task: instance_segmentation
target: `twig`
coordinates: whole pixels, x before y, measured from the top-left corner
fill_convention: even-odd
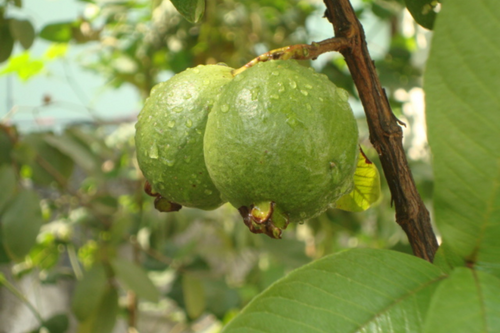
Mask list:
[[[365,111],[370,133],[370,140],[379,155],[386,179],[390,189],[396,212],[396,220],[406,233],[415,255],[432,262],[438,246],[437,241],[431,226],[429,214],[416,188],[406,157],[402,143],[402,130],[390,107],[386,94],[381,85],[372,60],[368,51],[363,28],[356,16],[349,0],[323,0],[327,8],[326,16],[334,27],[336,38],[344,38],[348,40],[348,46],[339,50],[345,58],[357,89]]]

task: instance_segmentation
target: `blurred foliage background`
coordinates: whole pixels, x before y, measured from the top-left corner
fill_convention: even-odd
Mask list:
[[[383,179],[383,199],[378,206],[362,213],[348,213],[333,209],[304,224],[290,226],[280,241],[249,233],[235,208],[228,205],[209,212],[186,208],[176,213],[158,213],[153,206],[153,200],[143,192],[144,180],[136,163],[134,145],[134,120],[103,120],[93,113],[91,122],[68,124],[61,130],[24,131],[12,118],[12,109],[1,115],[0,134],[0,328],[0,332],[163,332],[216,332],[257,294],[288,272],[324,255],[353,247],[387,248],[405,252],[412,252],[403,233],[396,224],[389,191]],[[104,77],[115,89],[131,85],[144,100],[156,83],[195,65],[223,62],[237,68],[258,55],[275,48],[332,37],[333,29],[323,17],[324,3],[312,0],[207,0],[204,18],[194,25],[180,16],[169,0],[82,0],[86,9],[77,20],[50,23],[36,32],[30,18],[12,14],[30,10],[20,0],[0,0],[0,74],[28,80],[44,74],[43,68],[52,62],[64,61],[68,50],[79,44],[87,45],[77,64]],[[405,123],[405,145],[418,187],[429,208],[432,191],[432,178],[426,141],[423,111],[422,74],[430,32],[414,23],[402,0],[365,0],[352,2],[364,25],[371,52],[396,116]],[[368,156],[378,165],[376,154],[369,144],[366,123],[351,79],[342,56],[327,53],[311,64],[350,93],[352,105],[359,122],[361,144]],[[30,46],[39,39],[51,42],[43,58],[30,57]],[[39,107],[50,105],[54,101],[48,96]]]

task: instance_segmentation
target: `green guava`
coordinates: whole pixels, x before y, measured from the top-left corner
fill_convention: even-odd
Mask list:
[[[274,238],[280,238],[281,232],[290,222],[300,222],[311,218],[323,212],[338,199],[351,190],[358,156],[358,131],[356,122],[348,102],[348,93],[337,87],[323,75],[292,60],[283,61],[277,60],[257,64],[239,74],[223,88],[223,92],[209,115],[204,140],[205,160],[210,176],[224,198],[239,209],[250,229],[257,233],[265,233]]]
[[[151,187],[150,192],[155,192],[161,196],[161,200],[157,197],[158,209],[163,210],[168,206],[168,202],[176,204],[177,210],[181,209],[179,205],[207,210],[214,209],[223,204],[220,194],[209,176],[205,165],[203,151],[203,140],[207,117],[220,93],[223,86],[232,80],[231,67],[216,65],[207,65],[188,69],[176,75],[169,80],[155,86],[138,117],[135,139],[137,150],[137,158],[140,168]]]

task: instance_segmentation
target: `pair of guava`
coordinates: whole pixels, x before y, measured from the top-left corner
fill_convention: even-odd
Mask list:
[[[239,210],[250,230],[256,233],[265,233],[274,238],[280,238],[282,230],[291,222],[300,222],[320,214],[342,196],[351,190],[358,153],[358,132],[356,122],[347,100],[347,92],[337,87],[324,76],[291,60],[277,60],[257,64],[233,77],[231,68],[219,65],[199,66],[185,71],[154,87],[139,117],[136,127],[137,156],[140,167],[151,187],[148,192],[156,196],[156,206],[161,210],[172,211],[184,206],[210,210],[218,207],[227,201]]]

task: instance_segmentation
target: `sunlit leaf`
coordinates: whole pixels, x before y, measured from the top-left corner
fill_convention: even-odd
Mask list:
[[[159,292],[142,268],[131,262],[121,259],[116,259],[112,261],[112,266],[119,281],[123,283],[127,288],[135,292],[140,297],[152,302],[157,302],[159,297]]]
[[[41,198],[33,191],[25,190],[17,195],[5,211],[2,218],[3,238],[4,245],[10,256],[14,259],[19,260],[29,253],[35,242],[42,223],[41,211],[39,203]]]
[[[5,67],[0,71],[0,75],[5,74],[12,73],[16,73],[22,81],[26,81],[41,72],[44,67],[43,61],[36,59],[31,59],[30,54],[26,51],[18,55],[11,57],[9,61]]]
[[[387,250],[355,249],[325,257],[294,271],[258,296],[234,319],[224,328],[223,333],[283,332],[292,333],[317,332],[420,332],[427,309],[435,289],[446,276],[435,266],[413,256]]]
[[[108,285],[105,269],[102,265],[96,264],[88,271],[83,276],[82,280],[78,281],[72,300],[72,305],[71,303],[72,310],[76,317],[81,321],[86,320],[95,310],[101,301]]]
[[[357,167],[354,176],[354,189],[349,193],[340,198],[335,205],[336,208],[348,211],[357,212],[363,211],[379,201],[381,195],[380,178],[377,168],[366,156],[361,150],[360,152]]]
[[[203,15],[205,10],[205,0],[171,0],[174,5],[181,15],[191,22],[195,23],[199,21]]]
[[[206,307],[206,300],[204,288],[202,281],[198,278],[189,274],[184,274],[182,277],[182,287],[185,305],[188,314],[191,319],[195,319],[202,315]]]
[[[57,59],[58,58],[63,57],[66,55],[68,48],[68,44],[66,43],[52,43],[45,53],[45,57],[46,57],[51,60]]]
[[[42,28],[39,34],[39,37],[54,42],[62,43],[66,43],[70,41],[72,37],[72,30],[73,22],[62,22],[58,23],[49,24]]]
[[[25,20],[11,19],[9,23],[10,30],[12,35],[14,39],[18,40],[24,49],[29,49],[33,43],[35,36],[35,31],[33,26],[29,20]]]
[[[491,272],[500,277],[500,114],[500,100],[498,90],[500,83],[499,43],[500,27],[497,19],[500,15],[500,7],[497,0],[477,1],[444,1],[436,23],[424,81],[428,137],[432,152],[435,184],[434,191],[434,204],[435,220],[444,241],[455,252],[467,261],[476,263],[474,267]]]
[[[424,325],[423,333],[467,333],[500,332],[500,279],[497,278],[487,273],[460,267],[452,272],[448,279],[441,283],[433,296]]]
[[[437,0],[405,0],[406,5],[408,10],[411,14],[417,23],[426,28],[432,31],[434,23],[436,17],[436,13],[434,9],[438,2]]]

